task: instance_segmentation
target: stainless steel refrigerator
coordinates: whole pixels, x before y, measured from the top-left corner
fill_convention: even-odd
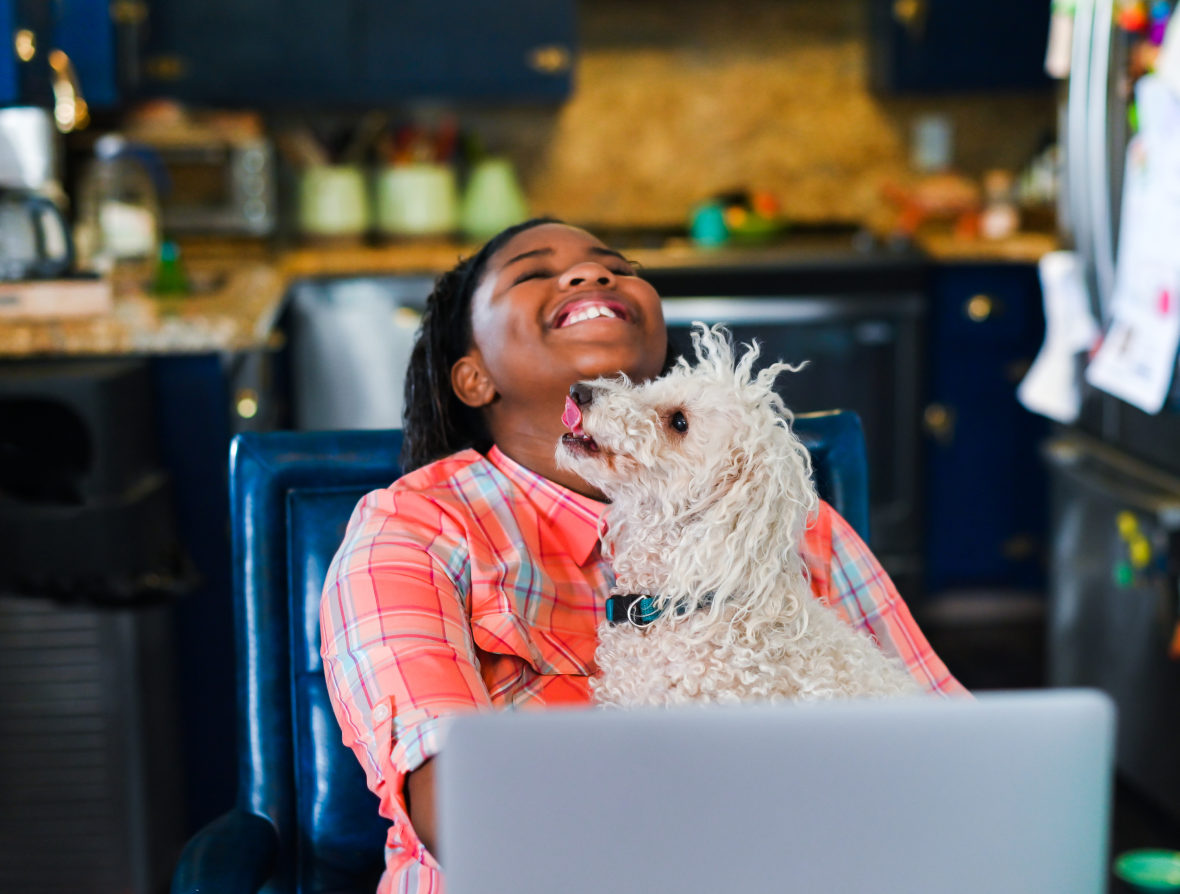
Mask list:
[[[1175,375],[1163,409],[1152,415],[1102,391],[1084,386],[1082,412],[1075,425],[1061,428],[1044,450],[1053,478],[1052,545],[1049,605],[1049,681],[1052,686],[1098,686],[1113,696],[1119,708],[1118,769],[1129,783],[1180,818],[1180,641],[1177,636],[1180,602],[1180,389]],[[1101,324],[1109,325],[1119,260],[1124,166],[1129,136],[1128,108],[1135,91],[1129,65],[1137,39],[1117,25],[1113,0],[1078,0],[1075,12],[1071,66],[1063,134],[1066,168],[1064,231],[1084,261],[1092,308]],[[1180,232],[1174,234],[1180,256]]]

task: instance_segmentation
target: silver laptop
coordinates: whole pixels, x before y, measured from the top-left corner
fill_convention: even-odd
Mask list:
[[[1097,894],[1105,889],[1114,738],[1114,709],[1107,697],[1086,690],[983,696],[976,703],[920,699],[797,706],[487,714],[456,719],[439,760],[439,850],[450,894],[751,894],[776,891],[809,894]]]

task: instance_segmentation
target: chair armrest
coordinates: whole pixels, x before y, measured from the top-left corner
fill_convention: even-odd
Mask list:
[[[272,823],[267,819],[235,808],[203,828],[185,846],[174,873],[171,890],[172,894],[256,894],[272,873],[278,846],[278,835]]]

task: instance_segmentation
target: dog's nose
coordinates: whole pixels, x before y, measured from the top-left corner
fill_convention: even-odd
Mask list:
[[[576,405],[580,407],[587,405],[592,401],[593,396],[593,392],[590,386],[582,383],[578,383],[571,386],[569,390],[569,395]]]

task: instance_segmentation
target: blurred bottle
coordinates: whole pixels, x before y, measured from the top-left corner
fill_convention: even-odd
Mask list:
[[[159,249],[159,207],[158,186],[162,184],[162,170],[150,149],[129,143],[123,136],[112,134],[100,138],[95,146],[95,158],[84,176],[79,193],[78,219],[74,230],[80,265],[103,272],[109,271],[116,262],[127,260],[155,260]]]
[[[984,179],[984,188],[986,203],[979,222],[980,231],[984,238],[993,240],[1004,239],[1014,234],[1020,228],[1020,214],[1013,197],[1013,175],[1009,171],[997,169],[986,172]]]
[[[179,246],[174,241],[164,241],[161,245],[153,282],[152,290],[155,295],[163,297],[180,297],[190,294],[191,288],[182,260]]]

